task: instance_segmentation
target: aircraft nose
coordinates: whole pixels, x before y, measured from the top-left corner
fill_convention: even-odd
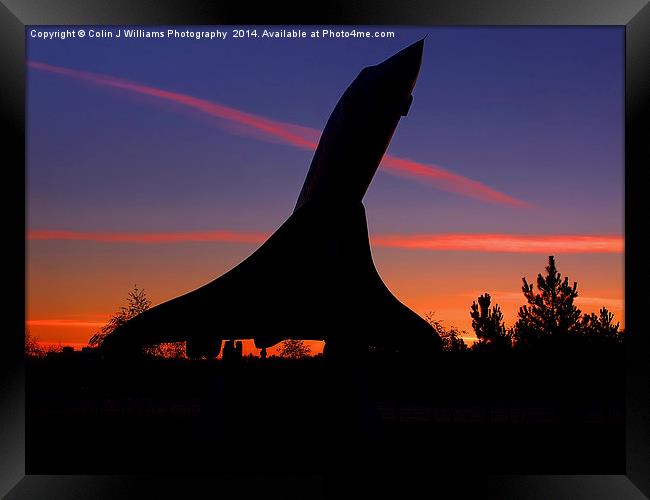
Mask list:
[[[421,64],[425,37],[400,51],[376,66],[379,71],[385,74],[387,78],[397,83],[409,93],[412,91],[418,76]]]

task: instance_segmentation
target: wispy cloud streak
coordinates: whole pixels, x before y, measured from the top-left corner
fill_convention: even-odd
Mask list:
[[[240,131],[246,130],[257,138],[264,138],[284,143],[301,149],[314,150],[317,146],[321,131],[311,128],[274,120],[185,94],[170,91],[109,76],[56,66],[36,61],[28,61],[27,65],[31,68],[72,78],[96,85],[110,87],[175,103],[236,125]],[[403,158],[386,155],[381,165],[386,172],[415,179],[432,185],[439,189],[483,201],[517,207],[530,207],[530,204],[495,190],[481,183],[452,172],[436,165],[426,164]]]
[[[413,250],[446,251],[471,251],[495,253],[539,253],[543,254],[564,253],[622,253],[624,249],[624,240],[622,236],[600,235],[530,235],[456,233],[452,234],[418,234],[414,235],[382,234],[371,235],[370,239],[373,246]],[[64,240],[143,244],[201,242],[214,242],[256,244],[264,242],[271,233],[226,231],[166,232],[158,233],[96,232],[61,231],[53,230],[30,230],[27,238],[31,240]]]
[[[503,234],[455,234],[384,235],[371,236],[372,243],[379,246],[418,250],[460,250],[486,252],[515,253],[622,253],[624,249],[624,240],[621,236],[595,235],[525,235]]]
[[[320,132],[308,128],[269,119],[209,101],[184,94],[165,90],[109,76],[51,65],[35,61],[28,61],[27,65],[31,68],[65,76],[100,86],[106,86],[177,103],[220,119],[237,123],[267,134],[293,146],[306,149],[315,149],[317,142],[313,141],[314,134],[320,134]]]
[[[183,232],[143,233],[109,232],[85,232],[50,230],[29,230],[28,235],[28,240],[62,240],[89,241],[109,243],[128,243],[145,244],[168,243],[203,242],[250,243],[261,243],[271,234],[265,233],[226,231],[205,231]]]
[[[530,203],[515,198],[495,190],[481,183],[431,164],[426,164],[403,158],[386,155],[381,164],[388,172],[394,175],[412,178],[422,182],[427,182],[441,190],[491,203],[496,203],[514,207],[527,208],[533,207]]]

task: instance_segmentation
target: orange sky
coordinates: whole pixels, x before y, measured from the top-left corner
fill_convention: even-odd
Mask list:
[[[258,246],[253,243],[191,242],[149,244],[117,243],[69,240],[30,240],[28,244],[27,309],[27,325],[32,335],[38,336],[43,343],[58,343],[82,346],[124,302],[127,294],[135,284],[145,289],[151,300],[156,304],[196,288],[222,274],[245,258]],[[397,297],[422,316],[431,310],[448,327],[452,325],[465,330],[472,336],[469,312],[471,303],[480,293],[489,292],[503,310],[507,327],[513,324],[518,309],[523,303],[520,280],[524,276],[533,281],[546,264],[547,256],[540,253],[509,253],[449,250],[436,251],[417,249],[392,248],[373,245],[373,257],[382,278]],[[578,306],[585,312],[594,312],[604,305],[615,314],[615,319],[623,325],[623,255],[619,253],[556,253],[556,260],[559,271],[578,283]],[[245,342],[245,352],[255,352],[252,342]],[[322,351],[322,342],[311,345],[313,352]]]

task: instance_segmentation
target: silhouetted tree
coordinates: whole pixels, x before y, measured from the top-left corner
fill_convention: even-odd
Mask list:
[[[121,307],[116,313],[112,315],[107,324],[101,328],[99,332],[95,333],[89,340],[89,345],[93,347],[99,347],[107,336],[111,334],[116,329],[134,317],[145,311],[151,306],[151,302],[146,296],[144,289],[138,289],[137,285],[134,285],[134,289],[127,295],[127,305]]]
[[[467,333],[463,331],[462,332],[452,325],[448,331],[442,324],[442,322],[434,318],[434,312],[425,313],[425,319],[434,329],[441,339],[443,351],[448,351],[457,352],[466,351],[468,348],[463,339],[460,333]]]
[[[619,330],[620,323],[613,323],[614,315],[610,312],[604,307],[602,307],[597,315],[593,313],[583,315],[581,323],[581,332],[583,337],[588,343],[596,345],[619,343],[623,341],[624,337],[623,331]]]
[[[63,352],[63,347],[60,343],[57,345],[50,345],[45,349],[44,353],[46,356],[49,355],[59,354],[59,353]]]
[[[512,345],[510,336],[506,330],[502,312],[498,304],[496,304],[490,309],[491,299],[490,294],[486,293],[478,298],[478,304],[473,302],[471,308],[470,315],[472,319],[472,327],[476,335],[479,340],[473,344],[472,350],[501,350],[510,348]]]
[[[289,339],[282,342],[278,352],[279,356],[286,358],[293,359],[299,359],[307,357],[310,355],[311,349],[305,345],[304,341],[300,340]]]
[[[451,326],[443,338],[442,336],[443,350],[452,351],[466,351],[468,348],[467,344],[463,341],[462,334],[468,333],[463,330],[462,331],[453,326]]]
[[[45,355],[45,351],[41,348],[39,342],[39,338],[31,335],[30,331],[27,328],[25,331],[25,355],[28,357],[41,357]]]
[[[563,279],[557,270],[554,257],[549,255],[549,263],[546,269],[546,275],[538,274],[537,281],[538,293],[535,292],[533,284],[528,284],[526,277],[522,278],[523,284],[522,291],[528,303],[519,309],[518,318],[514,328],[514,338],[517,346],[534,345],[551,341],[565,343],[571,338],[577,338],[580,333],[580,321],[581,311],[574,305],[574,300],[578,295],[576,281],[570,286],[567,276]]]
[[[144,353],[151,356],[173,359],[187,359],[185,341],[180,342],[169,342],[146,346],[142,349]]]

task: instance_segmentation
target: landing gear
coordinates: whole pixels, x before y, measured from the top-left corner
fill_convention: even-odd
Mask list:
[[[202,358],[213,359],[219,355],[221,348],[222,340],[217,338],[209,337],[188,337],[186,344],[186,355],[191,359],[198,359]]]

